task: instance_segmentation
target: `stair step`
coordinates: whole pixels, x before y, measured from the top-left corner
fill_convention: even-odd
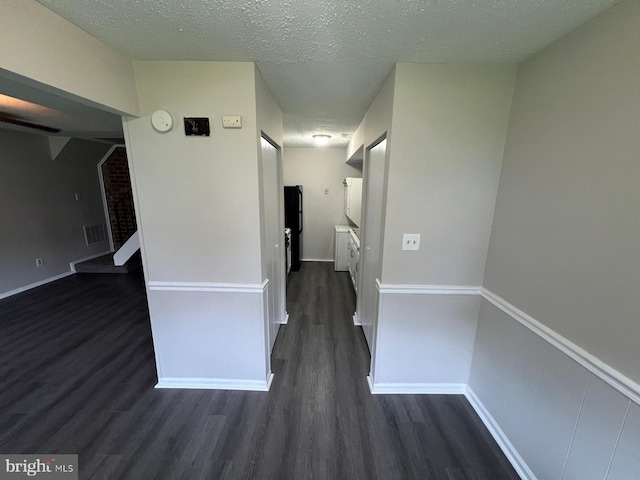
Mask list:
[[[139,252],[132,256],[130,260],[123,266],[115,266],[113,262],[113,255],[112,253],[79,263],[75,265],[76,272],[81,273],[128,273],[141,268],[141,257]]]

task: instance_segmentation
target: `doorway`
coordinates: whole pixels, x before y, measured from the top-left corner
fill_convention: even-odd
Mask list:
[[[386,184],[386,159],[387,141],[385,136],[367,149],[363,164],[363,225],[361,245],[360,276],[360,288],[357,300],[357,317],[362,327],[373,360],[375,345],[375,332],[377,320],[379,291],[376,282],[381,276],[382,263],[383,231]]]
[[[262,266],[264,271],[263,275],[268,278],[267,291],[268,341],[270,353],[273,348],[280,324],[286,323],[285,291],[286,267],[284,228],[283,209],[284,209],[281,158],[281,149],[264,134],[261,138],[261,182],[262,228],[263,234],[262,249],[263,259]]]
[[[98,165],[98,170],[103,192],[103,199],[105,206],[105,212],[112,251],[116,251],[137,231],[137,227],[126,147],[119,145],[112,148]]]

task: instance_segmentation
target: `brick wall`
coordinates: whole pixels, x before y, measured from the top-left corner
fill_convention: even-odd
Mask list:
[[[114,247],[117,250],[137,229],[133,204],[128,164],[125,147],[119,147],[114,150],[110,156],[102,165],[102,171],[104,182],[111,227],[113,237]]]

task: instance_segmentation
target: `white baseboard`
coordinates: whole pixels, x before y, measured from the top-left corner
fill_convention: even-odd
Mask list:
[[[467,386],[464,394],[467,399],[495,440],[498,445],[514,468],[523,480],[536,480],[536,477],[525,462],[484,405],[469,386]]]
[[[355,326],[360,326],[363,325],[359,322],[357,313],[356,311],[353,315],[353,322]]]
[[[0,299],[8,298],[9,297],[26,291],[61,279],[76,273],[73,271],[69,271],[58,275],[44,279],[40,281],[27,285],[11,290],[6,292],[0,293]]]
[[[367,379],[372,394],[464,394],[466,390],[466,385],[462,383],[374,383],[369,375]]]
[[[304,258],[300,260],[303,262],[334,262],[334,260],[333,258],[327,259],[309,258]]]
[[[228,390],[255,391],[268,391],[271,385],[274,376],[271,372],[265,381],[237,379],[190,378],[159,378],[158,382],[154,387],[160,389],[205,389]]]
[[[279,323],[283,325],[284,325],[288,324],[289,316],[288,312],[287,311],[284,319],[284,320]]]
[[[96,254],[86,257],[70,262],[70,270],[74,273],[76,272],[75,267],[76,264],[80,263],[109,254],[114,253],[110,250],[100,253]]]

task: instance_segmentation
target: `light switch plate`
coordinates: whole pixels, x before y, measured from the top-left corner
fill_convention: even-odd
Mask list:
[[[223,115],[222,119],[223,127],[224,128],[242,128],[242,116],[240,115]]]
[[[421,234],[403,234],[403,241],[402,250],[419,250],[420,244],[420,240]]]

